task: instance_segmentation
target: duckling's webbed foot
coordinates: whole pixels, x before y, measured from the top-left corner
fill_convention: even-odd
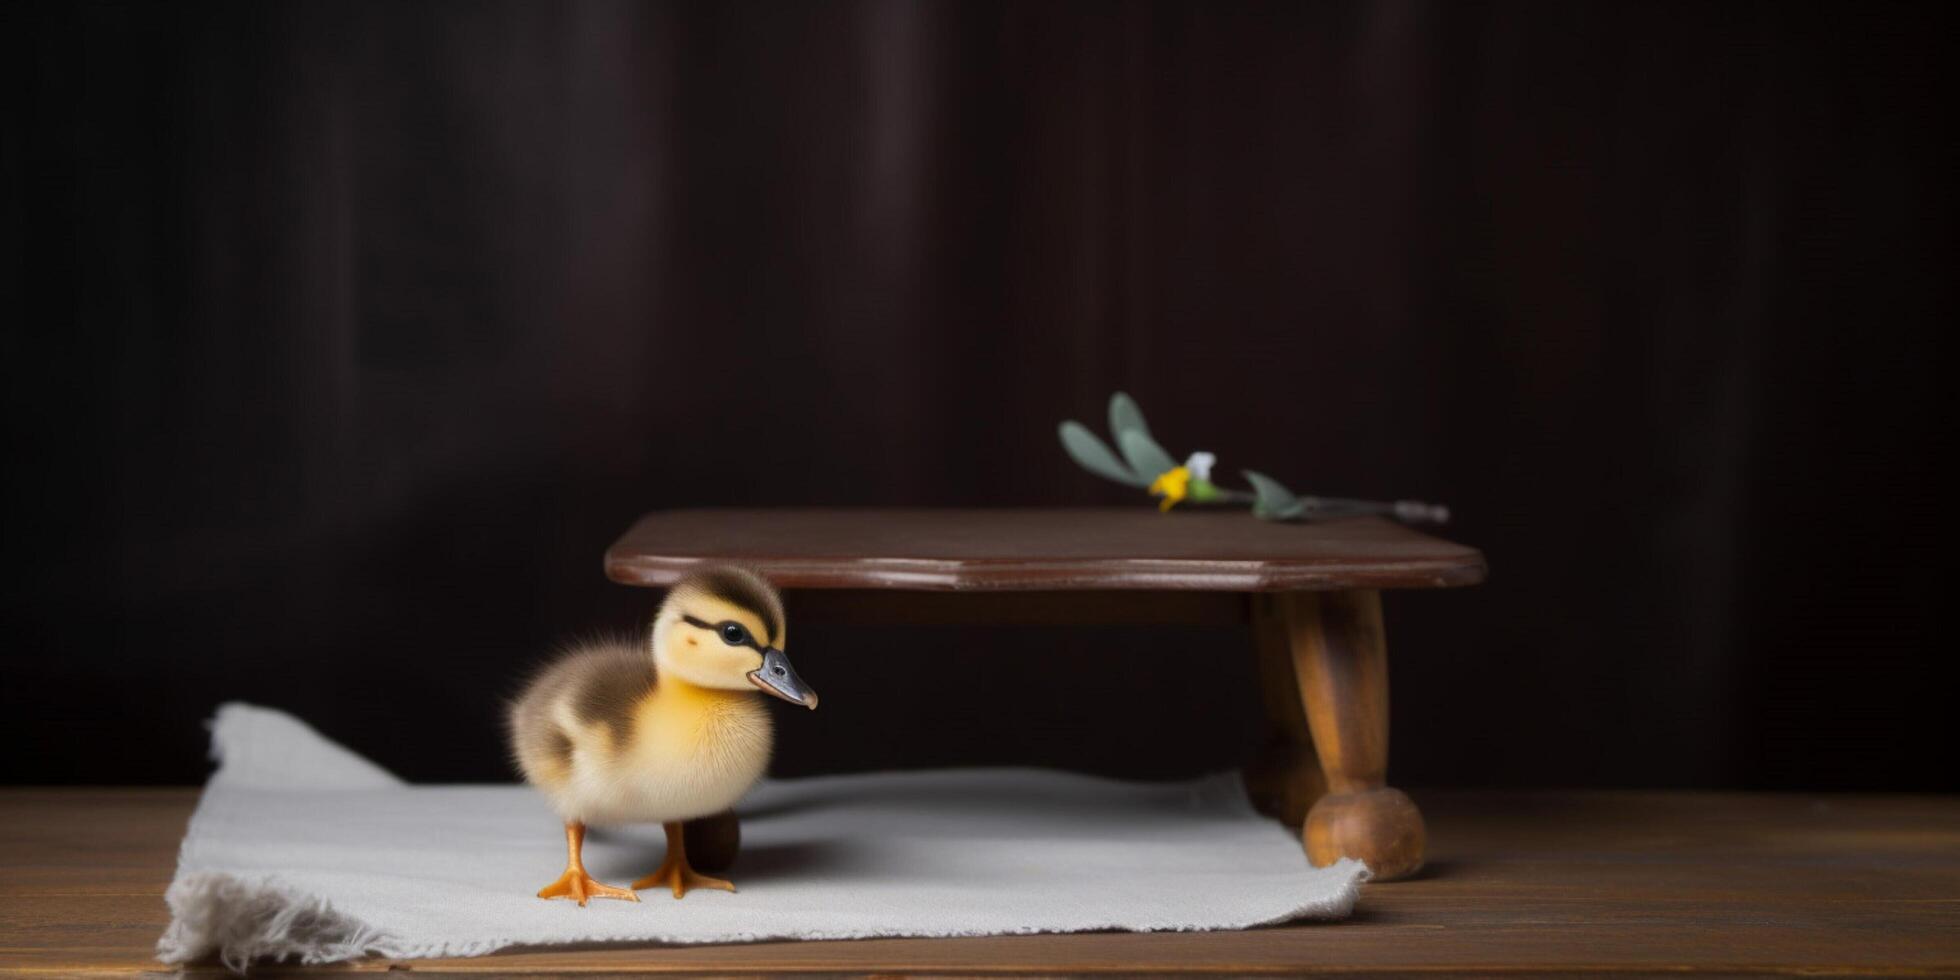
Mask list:
[[[548,899],[573,899],[582,907],[591,898],[612,898],[638,902],[638,896],[631,890],[607,885],[594,879],[582,869],[568,868],[558,879],[538,892],[538,897]]]
[[[636,890],[664,886],[670,888],[675,898],[680,900],[690,889],[703,888],[735,892],[735,886],[730,881],[701,874],[693,870],[687,859],[684,838],[683,824],[678,821],[663,824],[667,840],[667,852],[662,864],[654,873],[633,882],[632,888]]]
[[[576,823],[566,824],[568,856],[567,868],[559,878],[539,891],[538,897],[544,899],[573,899],[583,908],[590,898],[611,898],[639,902],[638,896],[631,890],[607,885],[591,877],[582,866],[582,847],[584,825]]]

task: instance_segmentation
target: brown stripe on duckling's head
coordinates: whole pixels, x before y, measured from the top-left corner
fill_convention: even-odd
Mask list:
[[[765,643],[779,646],[783,639],[784,610],[778,592],[757,573],[737,566],[716,566],[692,573],[675,584],[670,594],[675,595],[690,592],[714,597],[754,614],[768,634]]]

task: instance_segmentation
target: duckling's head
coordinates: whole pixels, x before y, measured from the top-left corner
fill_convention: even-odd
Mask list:
[[[759,575],[738,567],[718,566],[690,574],[671,588],[656,617],[651,633],[654,660],[661,677],[674,677],[699,687],[728,690],[756,689],[814,710],[818,703],[817,694],[802,683],[784,652],[786,622],[779,594]]]

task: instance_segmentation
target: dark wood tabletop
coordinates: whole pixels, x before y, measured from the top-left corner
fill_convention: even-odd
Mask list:
[[[858,509],[702,509],[655,512],[639,520],[606,554],[606,573],[617,583],[667,586],[701,562],[730,560],[754,567],[782,587],[796,589],[891,589],[940,591],[1171,590],[1251,592],[1306,590],[1422,588],[1467,585],[1483,580],[1486,563],[1479,552],[1374,516],[1305,523],[1259,521],[1242,510],[1182,510],[1164,514],[1142,506],[1117,508]]]
[[[351,969],[421,976],[597,976],[785,971],[824,974],[903,973],[1345,973],[1491,975],[1825,974],[1960,975],[1960,800],[1938,797],[1673,793],[1417,793],[1413,794],[1431,821],[1431,857],[1421,877],[1365,887],[1351,920],[1233,932],[1051,935],[540,950],[458,960],[360,963]],[[196,793],[190,789],[9,790],[0,790],[0,975],[59,977],[167,973],[152,957],[168,916],[162,897]],[[223,968],[206,963],[189,974],[223,976]],[[282,975],[286,970],[254,968],[253,977]]]

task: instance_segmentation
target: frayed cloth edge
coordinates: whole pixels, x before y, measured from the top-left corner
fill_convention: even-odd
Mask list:
[[[389,937],[383,931],[336,910],[325,900],[297,892],[276,882],[253,882],[223,873],[195,872],[178,876],[164,895],[174,918],[157,944],[158,958],[164,963],[183,964],[215,953],[226,966],[238,972],[254,962],[290,960],[312,965],[356,959],[384,951]]]

